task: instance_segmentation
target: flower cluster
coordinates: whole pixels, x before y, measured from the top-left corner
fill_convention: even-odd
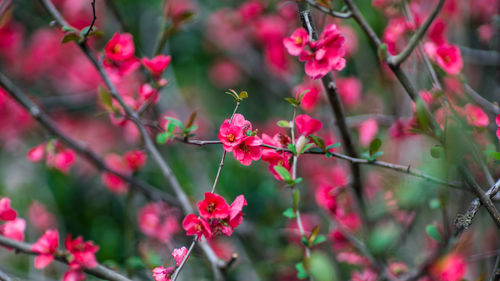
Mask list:
[[[228,205],[223,197],[214,193],[207,192],[204,199],[197,204],[200,215],[190,214],[184,218],[182,225],[187,235],[196,235],[200,240],[203,236],[208,240],[219,234],[223,234],[227,236],[231,236],[234,230],[243,220],[242,208],[247,205],[247,203],[243,195],[239,195],[232,203],[231,205]]]
[[[308,76],[313,79],[318,79],[324,76],[329,72],[335,70],[339,71],[344,68],[346,62],[344,58],[345,53],[344,44],[344,37],[343,37],[335,24],[331,24],[325,27],[325,28],[317,41],[310,40],[309,35],[304,28],[299,28],[289,37],[284,39],[283,43],[289,54],[293,56],[299,56],[299,60],[305,62],[305,71]]]
[[[26,223],[24,219],[17,217],[17,212],[11,208],[10,203],[10,199],[6,197],[0,199],[0,221],[5,221],[0,227],[0,235],[2,235],[15,240],[22,241],[24,240],[24,232],[26,227]]]
[[[59,234],[57,230],[48,230],[32,245],[31,249],[38,254],[35,260],[35,268],[42,269],[49,265],[53,261],[55,257],[64,257],[68,260],[69,270],[64,275],[62,281],[81,280],[85,280],[85,275],[83,269],[96,267],[98,265],[94,254],[98,251],[99,247],[94,245],[92,241],[83,241],[83,237],[79,237],[72,239],[71,235],[66,236],[65,245],[67,252],[58,252],[59,238]]]
[[[426,53],[431,60],[435,61],[440,68],[444,70],[447,74],[452,75],[456,75],[460,73],[463,67],[463,62],[460,50],[457,46],[452,44],[448,43],[445,37],[446,26],[444,20],[436,20],[431,27],[429,31],[429,41],[424,44],[424,48]]]
[[[45,157],[46,165],[52,167],[64,173],[68,173],[68,172],[71,167],[75,162],[76,158],[75,152],[71,149],[64,146],[62,142],[58,140],[53,141],[45,142],[36,146],[27,152],[26,156],[29,161],[33,162],[37,162],[42,161]]]
[[[176,268],[180,266],[182,262],[185,258],[188,252],[187,248],[186,247],[182,247],[173,250],[172,255],[174,259],[176,266],[164,267],[162,266],[154,268],[152,272],[153,272],[153,277],[155,281],[170,281],[171,279],[172,274],[174,273]]]
[[[259,160],[262,155],[262,150],[261,146],[263,142],[252,130],[252,126],[250,122],[246,120],[242,114],[235,114],[232,119],[226,119],[220,127],[218,135],[219,140],[222,142],[223,147],[226,152],[233,152],[234,157],[241,163],[246,166],[250,165],[252,161]]]
[[[113,170],[122,173],[126,175],[130,175],[136,172],[145,165],[147,159],[147,155],[144,151],[140,150],[132,150],[127,152],[122,156],[115,154],[110,154],[106,156],[105,161],[107,166]],[[112,173],[108,172],[104,172],[102,175],[102,181],[107,188],[112,192],[117,194],[126,193],[128,190],[128,184],[123,179]]]

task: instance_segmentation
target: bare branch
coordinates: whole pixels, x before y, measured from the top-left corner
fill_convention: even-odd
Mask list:
[[[86,268],[83,270],[87,273],[102,279],[114,281],[130,281],[132,280],[100,264],[93,268]],[[13,240],[4,236],[0,235],[0,245],[11,248],[15,249],[17,253],[22,253],[30,255],[37,255],[39,254],[31,250],[32,245],[24,242]],[[59,251],[54,255],[56,260],[68,264],[68,262],[65,252]]]
[[[351,12],[347,12],[343,13],[344,12],[338,12],[326,7],[319,4],[314,0],[305,0],[308,4],[314,7],[320,11],[333,17],[345,19],[349,18],[352,16]]]
[[[84,42],[87,41],[88,37],[94,26],[95,22],[97,18],[96,15],[95,4],[95,0],[94,0],[91,2],[93,17],[91,23],[87,31],[84,36],[83,40]]]

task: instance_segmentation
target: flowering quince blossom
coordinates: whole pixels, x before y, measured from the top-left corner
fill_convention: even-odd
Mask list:
[[[209,225],[204,219],[200,218],[194,214],[188,214],[184,219],[182,225],[188,236],[193,235],[197,235],[198,239],[201,239],[202,236],[205,236],[206,239],[211,239],[212,235],[212,233]]]
[[[246,135],[247,130],[252,130],[251,123],[244,118],[243,115],[236,113],[232,119],[226,119],[221,126],[219,130],[218,138],[222,143],[224,150],[228,152],[232,152],[234,148],[240,144],[242,140]]]
[[[276,151],[275,149],[267,148],[263,148],[262,153],[262,160],[269,164],[268,168],[269,170],[277,180],[283,180],[281,177],[274,169],[275,166],[280,166],[290,170],[291,167],[290,162],[292,157],[291,153],[283,151]],[[277,133],[272,137],[266,134],[262,134],[262,139],[264,144],[271,145],[277,147],[286,148],[291,141],[287,135]]]
[[[451,281],[458,281],[463,279],[467,271],[467,264],[465,258],[460,254],[453,252],[441,258],[431,266],[430,271],[431,276],[436,280]]]
[[[178,221],[179,211],[175,208],[168,206],[165,202],[148,203],[138,211],[137,218],[140,230],[149,237],[153,238],[163,243],[168,243],[173,235],[177,233],[180,229]]]
[[[43,236],[39,238],[37,242],[33,244],[31,248],[33,252],[39,253],[35,259],[35,265],[34,265],[36,269],[41,269],[46,267],[52,262],[54,258],[54,254],[56,253],[58,246],[59,235],[57,230],[47,230],[43,235]]]
[[[123,158],[129,169],[135,172],[142,168],[145,164],[147,159],[147,155],[144,151],[140,150],[132,150],[127,152],[126,152]]]
[[[373,139],[375,138],[378,131],[378,124],[376,120],[377,119],[368,119],[360,124],[359,129],[359,139],[360,145],[364,146],[368,146]]]
[[[153,269],[153,273],[152,275],[155,281],[169,281],[171,280],[171,276],[174,272],[175,271],[175,267],[167,267],[169,268],[161,267],[157,267]]]
[[[67,235],[65,242],[65,246],[67,250],[68,250],[72,257],[68,263],[69,267],[73,270],[79,270],[83,268],[95,268],[98,264],[95,257],[95,253],[99,250],[99,247],[94,245],[92,241],[83,241],[83,238],[80,236],[72,240],[71,235]]]
[[[147,159],[147,155],[144,151],[140,150],[132,150],[125,153],[123,157],[119,155],[115,154],[110,154],[105,157],[105,161],[107,166],[113,170],[120,172],[127,175],[131,174],[137,171],[145,165]],[[102,180],[105,186],[112,192],[118,194],[122,194],[128,191],[128,184],[121,178],[113,174],[105,171],[102,175]]]
[[[241,163],[246,166],[250,165],[252,161],[255,161],[260,159],[262,155],[262,150],[261,146],[263,142],[258,136],[249,136],[244,138],[243,138],[239,145],[234,148],[233,153],[234,157]]]
[[[82,271],[78,270],[68,270],[63,276],[62,281],[78,281],[85,280],[86,278],[85,274]]]
[[[309,136],[309,135],[321,130],[323,125],[322,122],[316,119],[312,118],[308,115],[304,114],[300,115],[298,115],[295,119],[295,123],[298,131],[301,135],[305,136]]]
[[[141,59],[141,62],[146,69],[156,78],[160,77],[164,71],[169,65],[171,61],[171,55],[167,56],[162,54],[160,54],[151,59],[151,60],[145,57]]]
[[[17,241],[23,241],[24,239],[24,232],[26,227],[26,223],[24,219],[20,218],[16,218],[16,219],[8,221],[2,225],[0,227],[0,235],[2,235]]]
[[[206,219],[213,219],[211,218],[220,219],[226,219],[229,215],[229,207],[226,202],[224,198],[216,194],[209,192],[205,192],[205,199],[197,203],[197,205],[200,212],[200,216]]]
[[[0,220],[7,221],[11,221],[17,218],[17,214],[15,210],[11,208],[10,203],[11,202],[10,198],[5,197],[1,199],[0,200]]]
[[[435,52],[435,58],[438,65],[447,73],[451,75],[455,75],[461,72],[463,66],[463,62],[460,50],[457,46],[445,44],[438,47]]]
[[[308,76],[313,79],[318,79],[324,76],[329,72],[333,70],[341,71],[345,65],[345,59],[342,57],[345,55],[344,42],[344,37],[340,35],[340,33],[335,24],[331,24],[325,27],[325,28],[317,41],[310,41],[306,30],[302,28],[297,29],[290,37],[283,39],[283,43],[289,54],[293,56],[299,56],[299,60],[305,62],[305,71]]]
[[[499,128],[497,129],[496,134],[498,139],[500,140],[500,113],[496,118],[496,123]]]
[[[103,64],[107,70],[109,70],[111,74],[116,74],[120,77],[132,72],[138,68],[140,64],[138,59],[134,55],[135,49],[132,35],[128,33],[121,33],[117,32],[108,42],[105,47],[105,58],[106,58],[103,62]]]
[[[29,161],[33,162],[37,162],[41,161],[45,157],[46,164],[48,167],[52,167],[64,173],[68,173],[70,168],[72,167],[76,160],[76,153],[71,149],[67,148],[63,145],[61,141],[56,140],[56,141],[47,143],[43,143],[34,147],[27,152],[26,157]]]
[[[177,266],[181,266],[180,265],[187,254],[188,250],[186,247],[182,247],[173,250],[172,255],[175,261]]]
[[[297,86],[292,90],[297,94],[296,98],[299,98],[299,95],[303,94],[300,104],[301,108],[307,111],[311,111],[315,109],[320,100],[321,96],[321,87],[314,82],[316,81],[308,80]]]
[[[489,119],[487,115],[481,108],[481,107],[475,105],[467,104],[464,108],[464,113],[467,121],[470,125],[478,127],[487,127],[489,123]]]
[[[46,145],[45,142],[34,147],[28,151],[26,156],[29,161],[34,162],[38,162],[42,160],[44,158]]]

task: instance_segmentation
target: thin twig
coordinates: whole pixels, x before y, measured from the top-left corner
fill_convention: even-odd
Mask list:
[[[439,0],[439,2],[423,24],[419,28],[416,33],[414,33],[410,39],[408,44],[405,49],[398,54],[394,56],[390,56],[388,59],[388,63],[398,66],[408,58],[420,42],[423,37],[432,23],[435,19],[440,11],[444,3],[444,0]]]
[[[350,18],[352,15],[350,11],[348,12],[338,12],[326,7],[321,5],[314,0],[305,0],[308,4],[314,7],[320,11],[333,17],[345,19]]]
[[[95,268],[84,268],[84,271],[87,273],[95,276],[102,279],[116,281],[130,281],[132,280],[102,265],[98,264]],[[22,253],[30,255],[39,255],[31,249],[32,245],[27,243],[14,240],[1,235],[0,236],[0,245],[11,248],[15,249],[17,253]],[[55,259],[63,263],[68,264],[67,256],[63,251],[59,251],[54,255]]]
[[[171,169],[158,150],[155,145],[144,125],[135,111],[134,111],[126,104],[107,74],[101,62],[96,57],[85,42],[78,43],[78,45],[98,71],[108,88],[111,95],[121,106],[128,117],[136,126],[143,139],[146,148],[160,169],[163,175],[168,181],[180,203],[181,207],[185,213],[193,213],[193,209],[187,196]],[[220,261],[214,253],[212,248],[205,241],[198,243],[201,245],[205,244],[207,247],[201,247],[207,257],[212,265],[212,268],[217,269],[216,275],[220,275]],[[49,0],[40,0],[41,3],[54,18],[60,26],[68,26],[68,24]]]
[[[136,189],[147,197],[153,200],[161,200],[173,205],[179,206],[179,204],[177,200],[171,196],[153,187],[148,184],[121,172],[113,169],[107,165],[103,159],[86,145],[73,139],[64,133],[58,128],[53,120],[40,108],[25,95],[22,90],[12,83],[7,77],[0,73],[0,85],[11,97],[28,111],[32,117],[40,123],[44,128],[82,156],[99,170],[105,171],[118,177],[129,183],[131,187]]]
[[[95,0],[93,0],[91,3],[92,8],[93,18],[89,27],[87,31],[84,36],[83,41],[86,42],[90,33],[92,30],[94,26],[96,19],[97,19],[96,15],[95,4]]]
[[[464,82],[463,84],[464,86],[465,92],[475,103],[479,105],[484,109],[494,115],[496,115],[500,114],[500,108],[499,106],[492,103],[483,97],[472,88],[469,84]]]
[[[194,238],[194,239],[189,248],[181,263],[176,269],[173,274],[171,278],[171,281],[175,281],[177,278],[180,272],[184,266],[188,259],[193,249],[197,242],[197,238]]]

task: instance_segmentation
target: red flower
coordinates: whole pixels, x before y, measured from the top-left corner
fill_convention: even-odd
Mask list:
[[[80,236],[72,240],[71,235],[68,235],[66,238],[65,245],[66,249],[71,253],[72,257],[68,265],[69,265],[72,270],[77,270],[83,268],[92,268],[97,266],[98,264],[95,257],[95,253],[99,250],[99,247],[94,245],[92,241],[86,241],[84,242],[82,237]]]
[[[316,119],[314,119],[307,115],[303,114],[302,115],[298,115],[295,120],[295,124],[299,133],[302,135],[307,136],[311,134],[320,130],[321,130],[322,126],[322,122]]]
[[[48,165],[51,166],[64,173],[68,173],[68,172],[71,167],[75,162],[76,156],[75,152],[71,149],[66,148],[59,152],[55,154],[56,155],[52,158],[47,158]],[[49,161],[49,159],[53,160],[54,161]]]
[[[7,222],[0,226],[0,235],[19,241],[23,241],[24,239],[24,232],[26,227],[26,223],[24,219],[20,218],[15,219]]]
[[[190,236],[191,235],[197,235],[198,239],[201,239],[202,236],[205,236],[206,239],[210,239],[212,237],[212,233],[209,225],[204,219],[200,218],[194,214],[188,214],[190,215],[186,216],[182,224],[185,231],[186,229],[186,235]]]
[[[144,151],[140,150],[132,150],[124,154],[124,161],[130,169],[131,170],[135,172],[136,171],[137,171],[145,165],[147,157],[147,155]]]
[[[451,253],[441,258],[431,266],[430,271],[431,275],[435,280],[450,281],[457,281],[462,280],[466,273],[467,269],[467,265],[466,261],[463,256],[457,253]]]
[[[239,145],[242,140],[246,135],[246,131],[251,130],[252,128],[251,123],[244,118],[242,114],[235,114],[232,120],[226,119],[220,128],[218,136],[219,140],[223,143],[223,148],[228,152],[232,152],[234,148]]]
[[[122,62],[128,60],[134,56],[135,49],[132,35],[128,33],[122,33],[116,32],[112,38],[108,42],[105,47],[105,53],[106,57],[116,62]]]
[[[224,198],[216,194],[209,192],[205,192],[205,199],[197,203],[197,205],[200,212],[200,216],[206,219],[214,219],[212,218],[221,219],[226,219],[229,215],[229,207],[226,202]]]
[[[37,162],[41,161],[44,157],[46,147],[46,143],[42,143],[29,150],[26,156],[29,161],[33,162]]]
[[[244,138],[240,143],[240,144],[233,149],[233,154],[235,158],[241,163],[246,166],[250,165],[252,161],[260,160],[262,153],[262,140],[257,136],[250,136]]]
[[[37,240],[37,242],[32,245],[31,249],[39,254],[35,259],[35,265],[34,263],[35,268],[40,269],[44,268],[52,262],[54,258],[54,254],[56,253],[58,246],[59,235],[57,230],[47,230],[42,237]]]
[[[175,249],[173,250],[172,255],[175,261],[177,266],[181,266],[180,265],[185,257],[188,251],[186,247],[180,247],[182,248]]]
[[[448,74],[453,75],[459,74],[463,66],[463,61],[461,55],[460,50],[457,46],[445,44],[440,46],[436,50],[436,60],[438,65]]]
[[[10,207],[10,198],[5,197],[1,199],[0,200],[0,220],[6,221],[10,221],[16,219],[17,214],[15,210]]]
[[[497,130],[496,134],[498,139],[500,140],[500,113],[496,118],[496,123],[499,128]]]
[[[481,108],[481,107],[469,104],[468,104],[464,107],[465,111],[465,114],[468,124],[479,127],[484,127],[488,126],[489,122],[489,119],[487,115]]]
[[[145,57],[141,59],[141,61],[143,65],[154,77],[158,78],[164,71],[169,65],[171,61],[171,55],[167,56],[162,54],[156,56],[150,60],[149,59]]]
[[[126,193],[128,190],[128,184],[121,178],[114,174],[108,172],[104,172],[101,178],[104,185],[112,192],[118,194]],[[119,155],[115,154],[110,154],[105,157],[105,161],[107,166],[113,170],[126,174],[130,174],[130,170],[127,165]]]
[[[155,281],[169,281],[171,280],[171,276],[174,272],[175,271],[175,267],[167,267],[169,268],[161,267],[157,267],[153,269],[153,273],[152,275]]]
[[[241,212],[243,207],[247,205],[247,201],[245,199],[243,195],[238,195],[232,203],[230,207],[229,225],[234,229],[235,228],[239,225],[240,225],[243,220],[243,213]]]
[[[283,43],[289,54],[293,56],[298,56],[302,52],[303,52],[309,41],[309,36],[307,32],[304,28],[297,28],[291,36],[283,39]]]
[[[62,279],[62,281],[80,281],[85,280],[86,277],[84,273],[80,270],[68,270],[64,275]]]

